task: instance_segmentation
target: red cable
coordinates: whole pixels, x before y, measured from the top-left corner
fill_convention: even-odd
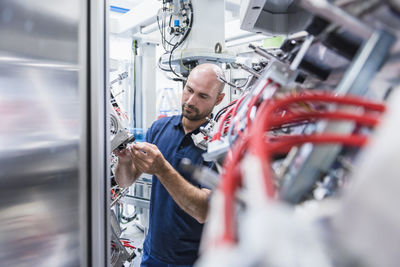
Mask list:
[[[236,189],[240,186],[241,180],[241,173],[239,167],[239,163],[246,149],[248,142],[237,140],[239,141],[235,144],[230,153],[231,157],[230,158],[228,154],[224,163],[224,172],[222,176],[221,189],[223,193],[224,197],[224,232],[221,240],[225,243],[235,243],[234,226],[233,218],[234,206],[234,196]]]
[[[350,135],[350,136],[335,134],[312,134],[314,135],[303,136],[301,135],[283,136],[272,138],[271,143],[268,143],[268,148],[270,155],[281,153],[286,153],[294,146],[300,145],[306,143],[323,144],[336,143],[340,143],[344,145],[351,146],[360,147],[366,144],[368,137],[361,135]]]
[[[251,110],[253,107],[257,102],[260,97],[264,92],[265,88],[270,85],[271,81],[271,80],[268,79],[265,84],[264,86],[259,93],[255,96],[253,96],[248,105],[248,109],[246,113],[247,122],[249,125],[250,121],[250,116]]]
[[[332,102],[340,104],[353,105],[361,106],[368,109],[379,111],[385,111],[385,106],[381,104],[377,104],[372,102],[349,96],[336,96],[324,94],[314,94],[310,95],[290,96],[284,99],[273,101],[264,101],[260,106],[255,119],[261,123],[257,125],[253,124],[251,131],[253,138],[251,138],[251,149],[255,155],[257,155],[262,161],[266,161],[269,157],[267,149],[264,149],[265,145],[265,131],[270,129],[270,121],[271,115],[274,111],[293,103],[309,101]],[[268,196],[272,197],[274,194],[273,184],[272,179],[269,174],[269,169],[264,166],[268,164],[263,164],[263,173],[265,178],[266,191]]]
[[[230,114],[233,110],[235,105],[228,109],[224,115],[224,116],[220,122],[217,132],[214,135],[211,141],[220,140],[222,133],[221,133],[226,120]]]
[[[240,105],[243,101],[245,98],[245,96],[242,96],[236,103],[234,106],[234,108],[232,116],[235,116],[237,113],[237,111]]]
[[[219,125],[218,130],[214,135],[211,141],[220,140],[222,133],[222,131],[226,122],[228,117],[231,115],[231,117],[235,116],[238,108],[241,102],[243,101],[244,97],[240,98],[242,99],[237,100],[235,104],[228,109],[221,120]],[[232,116],[231,114],[232,112]]]
[[[367,109],[383,112],[386,108],[382,105],[347,96],[345,97],[339,97],[328,95],[300,95],[302,96],[290,97],[275,102],[269,101],[265,101],[259,106],[255,120],[261,124],[253,124],[250,130],[250,134],[238,140],[231,150],[231,158],[227,157],[224,166],[224,171],[221,185],[221,189],[224,195],[224,226],[223,241],[231,243],[235,242],[234,227],[234,195],[241,182],[241,174],[238,170],[239,163],[249,145],[251,149],[264,163],[262,166],[265,180],[267,196],[274,197],[274,190],[269,161],[271,154],[286,151],[295,145],[309,142],[314,143],[340,143],[353,146],[363,146],[367,140],[367,137],[358,135],[348,136],[343,136],[332,134],[315,135],[305,136],[280,136],[275,138],[270,138],[269,148],[265,149],[266,141],[264,132],[274,126],[302,119],[318,118],[337,119],[350,119],[360,123],[372,126],[378,123],[377,118],[364,115],[362,116],[349,114],[341,112],[322,113],[322,112],[298,114],[290,114],[280,118],[271,116],[273,111],[296,102],[312,101],[331,102],[342,104],[362,106]],[[221,123],[219,135],[223,127]],[[225,115],[224,121],[229,116]]]
[[[270,126],[269,130],[273,127],[277,127],[285,124],[299,122],[312,119],[319,119],[342,120],[351,120],[363,125],[374,126],[378,124],[379,120],[377,116],[359,115],[350,114],[345,112],[337,111],[335,112],[312,112],[296,114],[288,114],[283,117],[273,116],[270,117]]]

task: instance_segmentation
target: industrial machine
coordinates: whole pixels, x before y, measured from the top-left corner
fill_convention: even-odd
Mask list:
[[[215,162],[215,169],[196,166],[184,159],[181,166],[212,191],[209,216],[203,235],[198,267],[225,266],[304,266],[308,267],[397,266],[399,261],[400,218],[397,214],[399,179],[398,155],[400,66],[400,6],[396,0],[243,0],[240,4],[240,27],[247,37],[265,35],[265,41],[275,38],[280,42],[271,46],[245,41],[239,48],[226,44],[242,37],[226,36],[225,11],[227,5],[236,7],[234,1],[212,0],[146,0],[139,3],[143,10],[153,10],[154,14],[145,17],[140,13],[109,23],[107,1],[50,1],[4,0],[0,3],[0,121],[3,127],[0,131],[0,266],[137,266],[141,256],[141,244],[147,233],[151,177],[145,174],[130,188],[122,189],[113,181],[114,149],[123,149],[132,142],[144,139],[145,130],[155,118],[156,95],[154,72],[156,67],[165,72],[170,81],[183,83],[193,67],[204,62],[216,63],[224,69],[226,75],[218,77],[229,91],[227,103],[208,119],[209,124],[191,138],[204,152],[204,160]],[[131,60],[122,71],[115,60],[108,60],[108,33],[129,36]],[[165,54],[156,59],[156,41],[146,35],[143,23],[150,27],[153,22]],[[112,88],[129,81],[131,88],[123,92],[128,100],[122,106]],[[134,27],[127,27],[129,20],[137,20]],[[116,78],[108,81],[109,72]]]
[[[159,59],[159,66],[165,71],[172,72],[178,78],[187,77],[191,69],[200,63],[211,62],[218,64],[232,62],[235,60],[234,54],[227,52],[225,45],[225,37],[224,0],[213,1],[209,0],[203,1],[188,0],[182,1],[176,0],[172,1],[163,1],[163,5],[157,15],[157,21],[161,36],[161,41],[166,53]]]
[[[220,172],[212,174],[201,167],[191,167],[194,175],[203,183],[215,186],[208,223],[204,234],[202,255],[196,266],[355,266],[395,266],[398,256],[390,251],[385,258],[373,255],[372,251],[388,251],[396,238],[387,237],[381,248],[370,244],[378,239],[370,228],[358,229],[346,215],[359,221],[375,215],[378,209],[394,209],[394,205],[372,204],[367,195],[377,177],[367,175],[358,161],[360,156],[372,165],[372,149],[362,149],[370,142],[385,142],[373,133],[379,132],[380,122],[390,120],[384,112],[394,109],[394,101],[388,107],[385,102],[394,88],[399,84],[398,66],[399,38],[399,18],[394,4],[377,1],[324,1],[301,0],[297,1],[244,1],[242,8],[242,29],[269,34],[285,34],[285,40],[279,49],[268,50],[249,44],[256,55],[264,57],[266,63],[262,69],[256,69],[251,66],[240,66],[252,73],[253,80],[244,87],[240,96],[216,116],[218,124],[203,158],[220,163]],[[384,213],[385,223],[377,219],[365,225],[387,228],[386,222],[397,223],[397,217]],[[363,191],[353,195],[352,184],[357,184]],[[318,207],[318,212],[308,210],[309,204]],[[399,230],[392,227],[393,233],[396,237]]]

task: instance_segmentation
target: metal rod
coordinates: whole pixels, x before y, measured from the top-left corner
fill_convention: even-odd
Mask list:
[[[236,63],[236,65],[240,66],[239,67],[253,75],[257,78],[259,78],[261,75],[252,69],[245,65],[240,63]]]
[[[129,188],[126,188],[122,190],[112,202],[110,205],[110,207],[113,207],[117,202],[118,201],[125,195]]]
[[[349,14],[337,6],[332,4],[326,0],[299,0],[299,4],[305,9],[310,12],[325,18],[339,25],[344,27],[348,30],[357,35],[366,39],[367,39],[373,34],[373,29],[362,22],[357,18]]]

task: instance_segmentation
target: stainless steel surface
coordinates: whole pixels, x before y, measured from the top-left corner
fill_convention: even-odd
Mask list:
[[[108,233],[105,229],[109,218],[103,213],[107,204],[105,199],[107,187],[107,172],[105,139],[106,129],[104,106],[106,99],[101,89],[105,87],[104,74],[104,32],[104,7],[100,1],[93,1],[90,6],[90,19],[95,20],[89,24],[89,1],[73,0],[48,1],[2,0],[0,4],[0,108],[0,195],[0,266],[106,266],[108,258]],[[90,128],[89,123],[95,121],[96,117],[103,121],[98,128]],[[101,242],[94,243],[89,236],[104,237]],[[92,55],[88,55],[89,39],[92,45],[91,51],[102,51]],[[91,62],[92,67],[89,74],[88,58],[98,57]],[[90,258],[104,258],[100,265]],[[102,33],[99,39],[93,39],[98,33]],[[104,186],[96,188],[96,182]],[[89,105],[93,112],[88,115]],[[92,100],[99,97],[99,103]],[[89,84],[93,89],[89,94]],[[100,10],[102,16],[95,14]]]
[[[91,261],[90,266],[109,266],[110,262],[111,247],[110,216],[110,161],[110,119],[108,107],[110,100],[110,96],[108,76],[108,38],[106,24],[106,20],[108,12],[106,1],[90,0],[89,5],[90,19],[88,32],[90,40],[90,59],[89,57],[90,71],[87,77],[90,77],[90,106],[89,113],[90,141],[89,162],[90,170],[90,198],[91,208],[90,212],[91,220],[89,227],[90,231],[91,253],[90,257]]]
[[[87,209],[81,202],[80,172],[79,164],[84,137],[81,128],[82,114],[79,81],[80,72],[85,70],[85,63],[79,61],[80,33],[80,22],[86,18],[82,12],[85,2],[77,0],[43,1],[13,0],[1,0],[0,5],[0,106],[1,111],[0,120],[1,125],[0,136],[0,223],[0,266],[78,266],[85,262],[80,251],[86,251],[84,240],[80,237],[85,235],[86,231],[82,226]]]

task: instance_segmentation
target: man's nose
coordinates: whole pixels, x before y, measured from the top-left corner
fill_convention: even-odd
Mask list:
[[[195,101],[196,103],[195,99],[195,95],[191,95],[187,101],[187,104],[190,105],[195,105],[196,104]]]

